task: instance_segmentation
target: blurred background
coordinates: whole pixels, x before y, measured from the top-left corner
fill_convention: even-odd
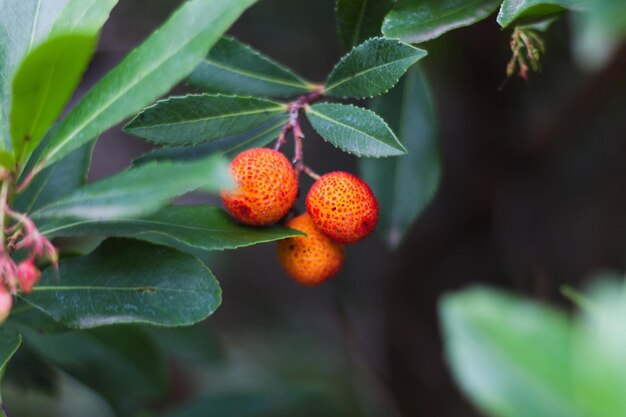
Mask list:
[[[478,282],[515,290],[530,297],[567,306],[558,289],[563,284],[578,286],[595,271],[609,269],[624,271],[626,248],[626,45],[599,40],[572,15],[559,19],[544,36],[547,48],[541,74],[532,74],[528,83],[516,78],[505,83],[505,67],[510,57],[509,31],[500,29],[493,16],[474,26],[457,30],[421,46],[430,52],[420,64],[430,82],[438,124],[444,175],[435,197],[415,223],[398,249],[391,252],[376,235],[348,249],[345,267],[336,279],[316,289],[304,288],[291,281],[276,263],[273,243],[203,256],[223,287],[223,303],[219,310],[196,330],[177,340],[188,348],[172,346],[165,331],[157,335],[170,354],[162,371],[170,376],[167,394],[153,406],[165,412],[184,399],[213,398],[209,415],[228,416],[228,403],[243,407],[238,415],[263,415],[264,407],[299,416],[479,416],[478,412],[459,394],[445,363],[436,306],[441,294]],[[312,81],[322,81],[341,55],[334,21],[334,1],[262,0],[248,11],[229,32]],[[123,0],[114,10],[103,30],[99,48],[83,82],[81,94],[136,46],[176,8],[178,0]],[[127,167],[131,160],[150,148],[146,143],[115,128],[102,135],[97,144],[90,178],[95,181]],[[306,125],[306,162],[320,173],[336,170],[357,171],[356,159],[325,143]],[[60,415],[110,415],[108,410],[87,392],[72,396],[71,407],[56,401]],[[219,203],[204,195],[185,196],[184,203]],[[70,393],[81,392],[69,375],[60,376]],[[84,400],[86,409],[77,408],[77,397]],[[181,86],[174,92],[185,93],[187,87]],[[3,394],[10,397],[12,385]],[[179,411],[170,417],[187,415]]]

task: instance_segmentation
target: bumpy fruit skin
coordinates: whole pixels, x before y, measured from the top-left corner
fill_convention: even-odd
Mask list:
[[[221,195],[224,206],[238,221],[247,225],[258,226],[273,224],[286,215],[293,206],[296,200],[298,192],[298,180],[291,163],[282,153],[268,148],[255,148],[244,151],[235,157],[230,165],[230,171],[239,186],[234,192],[223,191]]]
[[[307,196],[306,203],[307,210],[314,222],[321,231],[335,241],[343,243],[352,243],[362,240],[373,231],[378,222],[379,210],[378,203],[369,186],[361,179],[347,172],[335,171],[324,175],[314,183]]]
[[[305,213],[290,220],[286,225],[307,234],[307,236],[296,236],[279,241],[277,245],[277,255],[279,263],[290,276],[297,282],[306,286],[315,286],[320,284],[332,277],[340,270],[344,260],[344,246],[331,240],[317,229],[309,214]]]

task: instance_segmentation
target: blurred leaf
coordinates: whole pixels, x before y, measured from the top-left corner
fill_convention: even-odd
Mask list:
[[[626,347],[626,329],[623,325],[626,321],[626,285],[613,275],[597,277],[593,280],[594,284],[590,289],[585,305],[584,313],[578,321],[573,340],[574,346],[572,361],[574,368],[572,375],[574,383],[576,403],[590,415],[596,417],[609,417],[626,415]]]
[[[164,358],[158,347],[149,335],[140,328],[131,326],[113,326],[86,331],[49,335],[27,332],[24,335],[26,345],[48,361],[62,369],[99,393],[112,404],[120,414],[128,415],[133,412],[138,402],[158,398],[164,391],[166,386]]]
[[[207,251],[239,248],[265,242],[269,242],[302,234],[295,230],[280,226],[262,227],[250,227],[242,225],[235,221],[231,217],[218,207],[203,205],[194,206],[168,206],[153,215],[142,218],[126,218],[107,222],[91,221],[75,221],[67,219],[45,223],[40,229],[41,233],[49,237],[62,236],[96,235],[113,236],[127,236],[139,239],[149,239],[155,235],[166,237],[170,240]]]
[[[305,93],[311,90],[311,85],[290,70],[277,63],[249,46],[242,43],[232,37],[222,37],[209,52],[207,58],[202,61],[187,78],[187,82],[192,86],[206,92],[240,95],[248,95],[268,97],[276,97],[293,96]]]
[[[30,155],[61,112],[78,84],[94,50],[96,39],[94,34],[67,34],[50,38],[31,50],[24,59],[14,75],[10,127],[13,146],[17,162],[22,161]]]
[[[35,308],[31,305],[19,299],[19,303],[13,307],[9,320],[6,325],[20,331],[26,328],[42,333],[61,333],[69,330],[66,326],[52,319],[50,316]]]
[[[474,288],[443,297],[440,303],[440,316],[444,334],[448,362],[457,382],[466,394],[488,415],[504,417],[577,417],[585,415],[576,407],[571,378],[572,352],[570,344],[572,335],[570,323],[564,314],[544,306],[493,290],[485,288]]]
[[[43,170],[40,174],[35,177],[26,189],[15,195],[12,207],[19,212],[30,213],[46,205],[65,197],[86,183],[92,155],[93,143],[88,143],[70,153],[59,161]],[[50,132],[35,151],[25,170],[27,173],[37,157],[37,155],[46,145]]]
[[[341,97],[366,98],[385,93],[394,86],[411,65],[427,55],[426,51],[398,41],[384,38],[374,38],[366,41],[349,52],[337,63],[326,80],[324,94],[328,96]]]
[[[19,348],[22,342],[22,336],[18,333],[3,326],[0,329],[0,379],[3,377],[8,363],[11,358]],[[2,399],[0,394],[0,413],[3,413],[2,408]]]
[[[226,392],[206,397],[158,415],[161,417],[196,417],[217,416],[240,417],[280,417],[310,415],[327,415],[325,414],[316,414],[313,410],[320,407],[320,403],[316,404],[315,397],[306,391],[289,388],[289,390],[283,390],[276,392]]]
[[[407,152],[383,119],[371,111],[354,106],[332,103],[321,103],[306,107],[306,113],[313,127],[322,138],[339,148],[358,157],[381,157],[401,155]]]
[[[622,38],[626,36],[626,3],[622,0],[596,0],[583,3],[583,0],[578,1],[586,7],[587,14],[594,27],[600,29],[617,38]]]
[[[408,43],[419,43],[434,39],[454,29],[472,25],[484,19],[496,10],[502,0],[399,0],[384,20],[382,30],[386,37],[397,38]]]
[[[105,130],[137,111],[163,94],[192,70],[222,34],[254,0],[189,0],[181,7],[139,47],[131,52],[122,62],[94,86],[60,124],[58,129],[40,158],[37,171],[59,160],[75,149],[92,140]]]
[[[231,185],[232,180],[228,171],[228,161],[218,154],[207,158],[190,162],[150,162],[80,188],[68,196],[46,206],[33,213],[33,217],[38,219],[55,218],[90,219],[107,220],[148,215],[156,211],[173,198],[198,189],[216,192]]]
[[[399,245],[407,230],[431,200],[437,189],[441,175],[441,163],[436,122],[428,84],[421,70],[414,67],[388,95],[375,99],[371,107],[386,120],[394,131],[398,133],[400,140],[407,150],[407,155],[401,157],[382,160],[364,159],[359,160],[360,170],[363,178],[371,187],[381,206],[378,230],[391,248],[395,248]]]
[[[337,31],[340,42],[345,49],[349,49],[359,44],[372,37],[380,36],[382,23],[385,16],[393,6],[396,0],[336,0],[336,9]]]
[[[200,363],[213,363],[224,358],[223,348],[220,341],[210,328],[201,323],[193,326],[164,328],[162,327],[146,327],[146,330],[152,337],[162,350],[178,359]]]
[[[55,20],[67,3],[67,0],[44,1],[34,0],[2,0],[0,4],[0,149],[11,149],[11,144],[9,130],[9,117],[11,106],[12,83],[14,74],[27,52],[47,36]]]
[[[271,121],[262,124],[246,132],[229,137],[219,139],[205,144],[193,146],[167,147],[157,148],[145,154],[133,161],[133,165],[140,165],[153,160],[186,160],[195,159],[216,153],[224,154],[228,156],[233,156],[247,149],[258,147],[263,147],[275,140],[276,140],[282,128],[288,121],[288,116],[285,114]]]
[[[39,284],[30,295],[23,297],[25,301],[46,313],[56,320],[74,328],[88,328],[117,323],[144,323],[166,326],[190,325],[202,320],[214,312],[221,302],[221,291],[215,278],[207,267],[194,257],[173,249],[144,242],[124,239],[108,239],[98,249],[86,256],[61,260],[59,267],[59,279],[52,268],[46,269]]]
[[[52,34],[75,32],[97,33],[109,17],[110,12],[113,8],[117,4],[118,0],[69,0],[59,16],[55,21],[51,31]]]
[[[172,146],[187,145],[195,145],[227,137],[241,133],[274,118],[281,113],[286,113],[287,109],[285,104],[260,98],[215,95],[202,94],[204,95],[189,95],[181,97],[171,97],[143,110],[124,127],[125,131],[160,145]]]
[[[515,23],[524,23],[543,19],[544,18],[561,12],[565,10],[581,10],[587,0],[504,0],[501,6],[497,17],[497,21],[503,28],[508,27]]]

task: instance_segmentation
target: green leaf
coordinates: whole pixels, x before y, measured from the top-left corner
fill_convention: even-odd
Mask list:
[[[78,32],[97,33],[108,19],[111,11],[119,0],[69,0],[68,4],[63,9],[60,15],[55,21],[50,34],[57,34],[70,32],[74,33]]]
[[[164,326],[174,326],[189,325],[202,320],[214,312],[221,302],[221,291],[215,278],[208,268],[195,257],[173,249],[144,242],[124,239],[109,239],[88,256],[60,260],[58,278],[52,268],[45,269],[40,282],[29,296],[24,297],[25,301],[49,315],[55,320],[74,328],[88,328],[119,323],[145,323]]]
[[[4,326],[0,328],[0,379],[3,377],[8,363],[11,358],[18,350],[22,342],[22,336],[13,330]],[[2,399],[0,395],[0,413],[3,413],[2,404]]]
[[[472,25],[484,19],[494,12],[502,0],[399,0],[393,9],[384,20],[382,30],[386,37],[397,38],[403,41],[413,43],[419,43],[434,39],[454,29]]]
[[[332,103],[321,103],[306,107],[306,114],[313,127],[320,136],[330,143],[343,150],[359,157],[383,157],[401,155],[406,153],[405,149],[382,118],[370,110],[363,109],[355,106]]]
[[[112,404],[120,414],[130,415],[139,401],[154,400],[165,392],[165,360],[159,348],[147,332],[137,326],[112,326],[84,331],[74,331],[55,335],[24,332],[25,345],[46,360],[57,366],[97,392]]]
[[[396,248],[413,222],[429,203],[438,187],[441,175],[441,162],[436,121],[427,81],[422,71],[417,68],[412,68],[396,87],[388,94],[375,100],[371,107],[386,120],[394,131],[398,133],[400,140],[407,150],[407,155],[397,158],[390,158],[383,160],[361,159],[359,165],[362,177],[369,184],[381,205],[379,223],[377,229],[391,248]]]
[[[254,0],[189,0],[171,16],[169,20],[156,31],[139,47],[133,51],[115,68],[111,71],[91,89],[61,123],[59,128],[40,158],[36,172],[57,161],[75,149],[92,140],[105,130],[133,114],[163,94],[192,70],[222,34]]]
[[[372,37],[380,36],[382,23],[385,16],[393,6],[396,0],[336,0],[336,10],[337,30],[339,39],[342,45],[345,49],[349,49],[359,44]]]
[[[288,121],[287,115],[284,115],[244,133],[210,142],[205,144],[194,146],[168,147],[157,148],[143,155],[133,162],[137,166],[152,160],[186,160],[199,158],[216,153],[224,154],[228,156],[232,156],[247,149],[258,147],[263,147],[275,140],[276,140],[282,128]]]
[[[215,363],[225,358],[224,348],[217,334],[208,326],[201,323],[193,326],[179,327],[157,327],[151,326],[145,328],[162,350],[178,359],[191,362],[202,363]]]
[[[9,125],[9,117],[11,106],[11,89],[14,73],[27,52],[47,36],[55,20],[67,3],[67,0],[44,1],[38,0],[2,0],[0,4],[0,149],[11,149],[11,145]]]
[[[238,134],[255,127],[274,118],[278,115],[287,111],[286,104],[259,98],[202,94],[168,98],[158,102],[154,105],[145,109],[127,124],[124,129],[128,133],[147,139],[152,142],[161,145],[173,146],[186,145],[195,145]]]
[[[561,12],[565,10],[582,10],[586,0],[504,0],[501,5],[497,18],[497,22],[503,27],[508,27],[515,23],[534,21],[540,20],[544,18]]]
[[[203,205],[195,206],[168,206],[153,215],[141,218],[126,218],[105,222],[94,220],[73,221],[66,219],[44,223],[40,228],[40,232],[48,237],[65,236],[99,235],[108,236],[126,236],[141,239],[149,239],[157,235],[196,248],[209,251],[216,250],[233,249],[277,240],[303,234],[295,230],[284,227],[258,227],[252,228],[239,224],[218,207]]]
[[[224,37],[210,50],[207,58],[202,61],[187,78],[187,82],[192,86],[204,92],[240,95],[248,95],[268,97],[277,97],[294,96],[312,91],[313,86],[290,70],[277,63],[249,46],[244,44],[233,38]]]
[[[228,169],[228,161],[218,154],[207,158],[191,162],[151,162],[128,170],[108,178],[86,185],[64,198],[50,204],[34,212],[32,217],[36,219],[53,218],[93,219],[106,220],[148,215],[156,211],[173,198],[198,189],[215,192],[230,186],[232,182]]]
[[[35,177],[26,189],[16,195],[13,204],[13,208],[19,212],[30,213],[37,210],[42,207],[67,196],[85,184],[87,179],[88,171],[90,166],[93,147],[93,143],[89,143],[77,149],[72,152],[59,161],[43,170],[40,174]],[[36,152],[45,145],[46,139],[40,145]]]
[[[372,38],[354,48],[337,63],[330,74],[325,84],[324,94],[328,96],[341,97],[366,98],[385,93],[394,86],[411,65],[427,55],[427,52],[396,40],[381,38]]]
[[[10,127],[13,146],[17,161],[23,161],[34,150],[63,109],[78,84],[94,50],[96,39],[94,35],[84,34],[70,34],[53,37],[42,43],[29,52],[15,73],[12,89],[13,102],[11,110]]]
[[[448,363],[456,380],[464,392],[488,415],[507,417],[580,417],[584,416],[575,405],[572,385],[571,370],[572,360],[570,343],[572,335],[570,323],[564,314],[544,306],[493,290],[478,287],[443,297],[440,303],[440,316],[443,328]]]

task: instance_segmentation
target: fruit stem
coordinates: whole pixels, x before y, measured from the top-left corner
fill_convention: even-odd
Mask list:
[[[321,176],[310,168],[309,166],[303,165],[303,172],[313,179],[315,180],[319,180]]]

